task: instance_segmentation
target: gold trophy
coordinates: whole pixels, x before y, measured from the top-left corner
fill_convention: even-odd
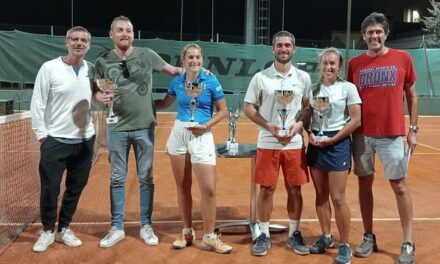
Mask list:
[[[235,112],[232,108],[228,108],[228,118],[229,122],[228,123],[229,133],[229,137],[226,144],[226,148],[231,152],[237,152],[238,150],[238,144],[236,138],[237,127],[237,123],[240,118],[240,110],[236,108]]]
[[[329,107],[329,97],[327,96],[321,96],[319,97],[314,97],[313,100],[312,106],[314,110],[318,112],[319,128],[318,134],[315,137],[316,141],[320,142],[321,141],[328,138],[328,137],[324,135],[323,131],[323,127],[326,119],[326,112],[328,111]]]
[[[114,93],[117,88],[118,85],[115,79],[96,79],[95,82],[99,89],[104,93]],[[109,109],[109,114],[107,118],[106,119],[107,124],[113,124],[118,122],[118,116],[115,115],[113,111],[113,101],[112,99],[108,105]]]
[[[191,113],[190,122],[185,122],[185,127],[194,127],[198,125],[197,121],[196,123],[194,117],[194,116],[197,105],[197,98],[203,91],[204,87],[203,83],[197,83],[189,82],[185,81],[185,90],[187,94],[187,95],[191,97],[190,105]]]
[[[285,136],[289,135],[289,130],[286,125],[286,121],[289,113],[291,111],[287,110],[287,105],[292,102],[294,98],[294,94],[293,90],[275,90],[275,97],[278,103],[282,106],[281,108],[277,110],[280,117],[282,126],[278,133],[279,136]]]

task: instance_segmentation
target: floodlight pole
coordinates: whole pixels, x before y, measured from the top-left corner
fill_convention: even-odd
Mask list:
[[[285,31],[284,30],[284,26],[285,14],[285,0],[283,0],[282,3],[282,26],[281,30]]]
[[[345,65],[345,77],[347,74],[348,68],[348,64],[350,53],[350,47],[351,29],[351,14],[352,0],[348,0],[347,7],[347,19],[346,40],[346,44]]]
[[[71,0],[71,27],[73,27],[73,21],[74,9],[73,11],[74,7],[74,0]]]
[[[211,42],[215,41],[214,40],[214,0],[211,0],[212,5],[211,16]]]
[[[180,20],[180,41],[182,41],[183,29],[183,12],[184,0],[181,0],[181,5]]]

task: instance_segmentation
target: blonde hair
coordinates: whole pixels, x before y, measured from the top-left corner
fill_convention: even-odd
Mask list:
[[[113,30],[113,28],[116,22],[119,21],[125,21],[129,22],[132,26],[133,28],[133,25],[131,21],[128,17],[121,15],[116,17],[112,20],[110,31],[111,30]]]
[[[183,62],[183,60],[188,50],[188,49],[193,48],[198,49],[200,52],[203,58],[203,52],[200,46],[194,43],[190,43],[186,45],[182,48],[181,55],[180,60],[181,58],[181,62]]]
[[[194,49],[198,49],[202,55],[203,57],[203,52],[201,47],[198,45],[194,43],[191,43],[187,44],[183,47],[181,52],[180,53],[180,58],[182,61],[184,57],[185,59],[185,56],[189,49],[194,48]]]

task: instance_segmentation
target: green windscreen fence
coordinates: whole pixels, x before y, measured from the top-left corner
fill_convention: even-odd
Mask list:
[[[66,54],[66,48],[64,42],[64,36],[55,36],[26,33],[18,31],[0,31],[0,81],[15,83],[33,83],[38,70],[42,63],[58,56]],[[273,55],[270,46],[262,45],[247,45],[223,43],[215,43],[194,41],[203,48],[204,56],[204,67],[213,72],[219,79],[226,93],[240,93],[246,90],[252,76],[257,72],[270,66],[273,60]],[[418,79],[416,86],[418,95],[424,97],[440,96],[440,49],[410,49],[409,51],[415,63]],[[148,47],[160,54],[163,59],[172,65],[179,65],[180,49],[189,42],[174,41],[159,39],[138,39],[134,41],[134,46]],[[317,68],[318,54],[323,49],[306,48],[297,47],[293,62],[300,68],[311,74],[313,82],[317,82],[318,72]],[[90,50],[86,59],[93,63],[98,55],[113,48],[113,42],[107,37],[93,37]],[[159,91],[165,91],[171,78],[161,74],[157,74],[154,78],[154,87]],[[363,50],[350,50],[350,57],[359,54]],[[346,51],[341,51],[344,56]]]

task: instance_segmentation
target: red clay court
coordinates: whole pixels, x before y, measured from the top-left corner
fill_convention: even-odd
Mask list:
[[[92,170],[88,184],[84,191],[71,227],[83,242],[80,248],[69,248],[63,244],[55,243],[42,253],[32,253],[32,246],[39,236],[41,224],[37,222],[28,227],[17,239],[0,249],[0,263],[177,263],[181,264],[206,263],[332,263],[337,252],[336,248],[322,255],[298,256],[286,247],[286,233],[271,233],[273,245],[268,254],[263,257],[251,256],[251,237],[245,228],[224,229],[221,239],[235,247],[231,255],[224,255],[203,251],[199,248],[202,235],[200,208],[200,198],[195,177],[193,187],[194,206],[193,211],[197,239],[195,245],[182,250],[174,250],[169,247],[181,229],[181,225],[175,193],[175,186],[169,159],[164,152],[165,143],[173,124],[174,114],[158,114],[159,124],[156,130],[156,147],[154,169],[155,187],[156,185],[153,218],[153,227],[160,240],[159,246],[146,246],[139,237],[138,193],[139,189],[135,174],[134,162],[132,153],[127,181],[126,218],[125,230],[126,238],[111,248],[103,249],[98,247],[100,239],[104,237],[110,227],[109,168],[106,149],[102,148],[99,157]],[[418,263],[438,263],[440,258],[440,208],[437,203],[440,199],[440,117],[419,117],[419,144],[411,158],[408,181],[414,204],[414,238]],[[250,159],[229,159],[217,158],[217,167],[217,216],[218,224],[242,220],[249,218],[250,174]],[[353,257],[352,263],[394,263],[398,256],[403,238],[394,195],[388,183],[382,176],[382,167],[378,166],[374,188],[375,201],[374,222],[375,233],[378,241],[379,251],[366,259]],[[321,233],[314,206],[314,190],[311,182],[303,187],[304,206],[300,228],[308,245],[312,244]],[[354,248],[360,242],[363,231],[357,196],[357,181],[354,175],[350,173],[347,191],[347,197],[352,214],[352,225],[350,235],[350,243]],[[272,223],[288,224],[286,208],[286,194],[281,176],[275,197]],[[239,120],[237,136],[239,143],[255,143],[257,138],[257,127],[246,118]],[[214,128],[214,132],[216,143],[225,143],[227,136],[227,121],[225,120]],[[339,235],[333,220],[332,233],[337,241]]]

